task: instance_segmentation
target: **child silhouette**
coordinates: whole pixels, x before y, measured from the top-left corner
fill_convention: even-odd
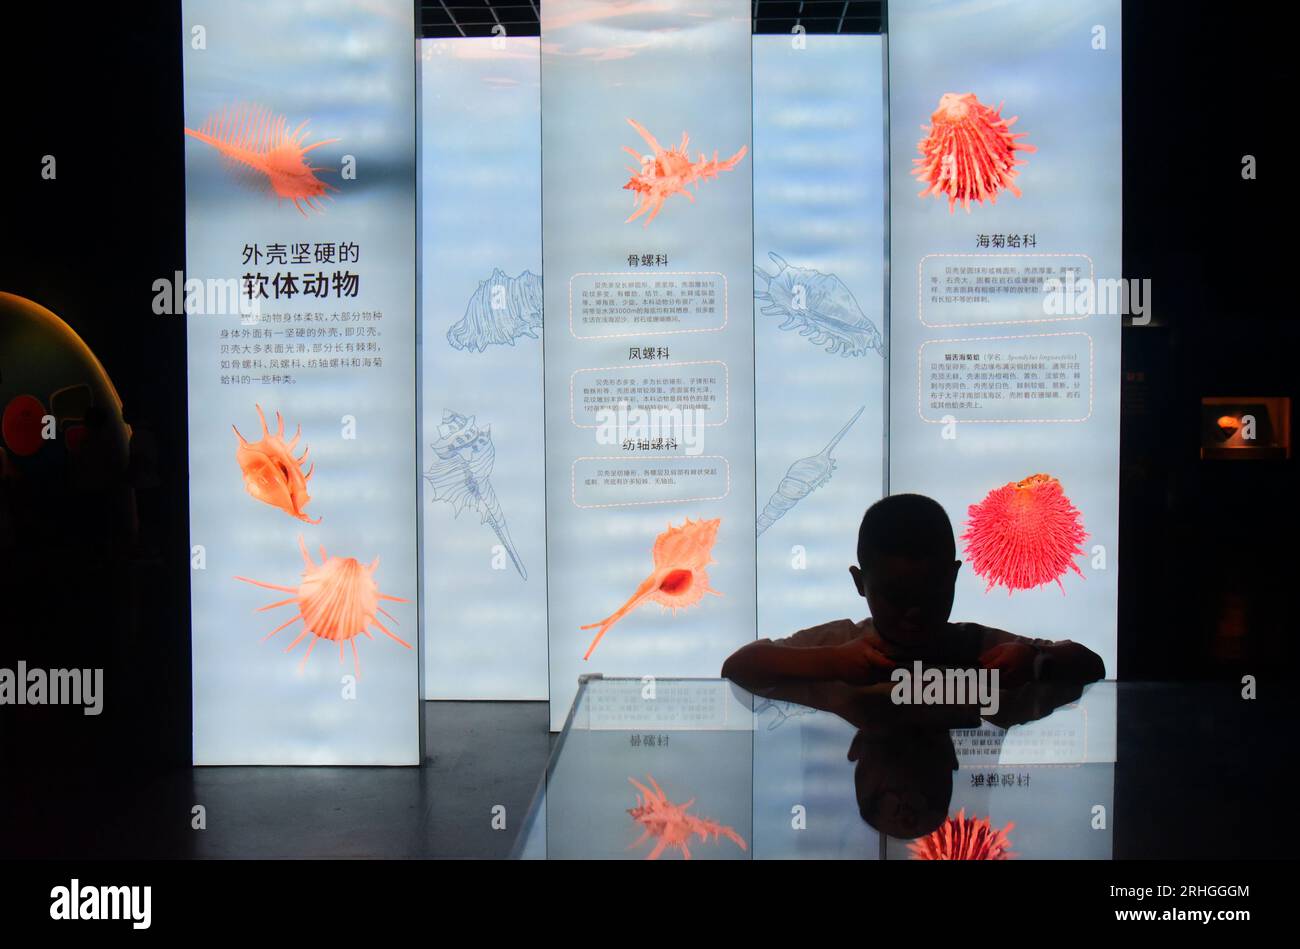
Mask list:
[[[847,618],[804,629],[781,641],[764,639],[744,646],[725,661],[721,675],[751,690],[795,680],[840,681],[861,686],[886,683],[894,669],[918,661],[931,665],[998,670],[1000,688],[1011,689],[1030,681],[1091,682],[1105,677],[1104,663],[1093,651],[1073,642],[1026,638],[979,624],[949,622],[961,560],[957,560],[952,524],[943,508],[929,497],[899,493],[872,504],[861,521],[857,547],[858,564],[848,567],[857,590],[867,601],[871,617],[857,622]]]

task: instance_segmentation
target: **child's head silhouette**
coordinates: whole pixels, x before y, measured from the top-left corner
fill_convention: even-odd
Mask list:
[[[951,736],[947,730],[892,727],[877,730],[870,734],[859,729],[851,744],[847,759],[855,763],[855,791],[862,820],[882,833],[902,839],[912,839],[926,835],[941,826],[947,818],[953,791],[953,774],[958,764]]]
[[[884,498],[871,506],[862,518],[857,547],[858,565],[849,568],[858,592],[867,599],[875,630],[885,639],[902,646],[925,646],[941,635],[952,609],[957,573],[960,567],[951,522],[942,507],[930,498],[914,494],[900,494]]]

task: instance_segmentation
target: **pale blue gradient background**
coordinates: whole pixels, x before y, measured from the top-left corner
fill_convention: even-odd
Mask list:
[[[428,481],[421,477],[424,673],[424,695],[430,699],[547,699],[546,579],[542,339],[521,336],[511,345],[490,345],[482,352],[454,349],[445,338],[449,327],[463,318],[468,300],[497,267],[513,279],[525,270],[541,276],[539,51],[537,38],[421,40],[421,384],[422,415],[420,470],[429,469],[444,408],[474,417],[479,428],[490,426],[496,457],[491,479],[512,539],[529,576],[524,580],[507,557],[505,570],[492,569],[492,549],[500,540],[477,512],[434,500]]]
[[[839,276],[883,338],[885,207],[883,52],[881,36],[807,36],[804,49],[794,49],[788,36],[754,36],[754,260],[769,275],[778,269],[767,253],[776,252],[791,266]],[[819,453],[863,405],[866,409],[831,453],[837,464],[829,482],[803,499],[758,537],[758,636],[778,639],[803,628],[846,617],[859,619],[866,615],[865,603],[854,588],[846,567],[855,560],[857,526],[865,509],[882,495],[884,471],[885,360],[877,351],[850,357],[827,353],[794,330],[778,330],[781,317],[762,313],[763,302],[755,301],[757,508],[761,512],[793,461]],[[805,548],[806,568],[794,570],[795,545]]]
[[[416,551],[415,360],[414,25],[411,5],[391,0],[358,4],[324,0],[306,15],[298,2],[185,2],[185,122],[197,129],[216,108],[249,101],[286,115],[291,128],[309,117],[310,141],[336,137],[341,141],[309,152],[312,164],[337,169],[319,176],[340,188],[324,213],[307,216],[232,178],[214,148],[185,138],[188,277],[234,279],[247,270],[240,252],[247,243],[359,242],[360,295],[355,299],[264,301],[266,312],[382,310],[383,369],[300,370],[296,386],[221,386],[218,331],[240,327],[239,316],[191,316],[188,323],[191,543],[206,547],[207,569],[191,572],[195,764],[416,764],[419,759],[418,633]],[[406,650],[379,632],[358,640],[362,675],[355,700],[343,700],[341,678],[353,671],[350,647],[341,666],[333,643],[318,642],[302,675],[296,671],[310,635],[288,656],[282,652],[303,627],[300,621],[263,644],[262,636],[295,614],[292,605],[259,614],[255,609],[288,596],[233,580],[235,575],[296,587],[304,567],[296,539],[302,534],[317,563],[321,543],[331,555],[382,560],[375,576],[382,591],[412,601],[384,604],[401,625],[386,625],[413,646]],[[288,436],[299,423],[316,465],[307,512],[322,524],[308,525],[246,494],[235,458],[234,422],[248,439],[260,437],[254,403],[285,416]],[[337,170],[345,153],[356,157],[357,179],[344,181]],[[206,27],[206,50],[192,50],[187,39],[194,24]],[[343,439],[341,418],[356,417],[356,440]],[[261,271],[317,269],[262,265]]]
[[[1037,253],[1086,253],[1095,260],[1097,277],[1119,277],[1121,262],[1121,116],[1120,3],[1116,0],[1064,4],[1050,0],[982,0],[956,3],[927,0],[897,0],[890,5],[891,255],[891,322],[890,491],[929,494],[945,506],[960,536],[969,506],[982,500],[989,490],[1042,471],[1054,475],[1082,514],[1089,536],[1078,564],[1086,580],[1071,572],[1062,578],[1065,594],[1055,585],[1009,595],[1001,586],[989,592],[967,564],[960,572],[953,619],[987,624],[1027,636],[1075,640],[1100,654],[1110,677],[1115,678],[1118,553],[1120,321],[1117,317],[987,328],[924,329],[917,318],[916,264],[927,253],[974,253],[976,234],[1037,233]],[[916,352],[923,339],[1078,331],[1091,334],[1095,352],[1093,415],[1087,422],[1047,424],[958,424],[956,440],[941,439],[942,425],[922,423],[917,411]],[[1038,152],[1025,154],[1018,181],[1023,198],[1004,192],[996,202],[949,214],[946,200],[916,197],[924,186],[910,175],[923,127],[944,93],[973,93],[993,108],[1005,99],[1004,116],[1020,116],[1015,127]],[[1093,24],[1107,27],[1107,50],[1091,49]],[[1106,570],[1091,568],[1093,545],[1106,547]]]
[[[677,144],[684,129],[690,134],[692,159],[701,151],[724,158],[751,142],[751,42],[749,5],[736,0],[622,7],[587,0],[551,0],[542,7],[543,254],[546,271],[546,373],[549,626],[552,728],[561,727],[581,674],[715,676],[728,655],[755,635],[753,384],[751,214],[753,148],[735,168],[699,185],[695,204],[675,195],[647,228],[624,220],[633,212],[624,145],[640,150],[647,146],[624,119],[634,118],[665,144]],[[577,509],[570,500],[570,465],[577,456],[619,454],[596,443],[594,430],[575,428],[569,418],[569,379],[574,369],[626,364],[629,345],[669,346],[673,362],[721,358],[729,364],[732,412],[727,426],[707,429],[702,452],[727,456],[731,464],[731,492],[725,500],[596,510]],[[626,271],[629,253],[666,253],[670,271],[723,271],[729,279],[730,320],[725,331],[611,340],[574,340],[567,329],[568,277],[579,271]],[[655,536],[687,517],[722,518],[709,572],[711,586],[722,593],[674,616],[649,603],[628,615],[607,633],[589,662],[581,659],[595,631],[578,629],[617,610],[651,571]]]

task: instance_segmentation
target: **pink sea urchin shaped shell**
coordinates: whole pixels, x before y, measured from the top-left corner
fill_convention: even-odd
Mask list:
[[[1009,483],[993,490],[979,503],[969,507],[967,529],[962,535],[966,557],[977,575],[987,580],[986,592],[997,584],[1011,591],[1035,588],[1054,581],[1064,591],[1059,579],[1069,570],[1083,576],[1073,558],[1082,555],[1081,545],[1087,538],[1081,513],[1064,493],[1060,482],[1049,474],[1036,474],[1017,482]]]
[[[1016,151],[1035,152],[1037,147],[1016,141],[1026,133],[1012,134],[1009,130],[1019,117],[1002,118],[1001,103],[996,110],[980,103],[974,94],[945,93],[931,118],[932,125],[923,127],[929,134],[917,144],[922,157],[914,160],[913,175],[927,185],[919,197],[948,195],[950,214],[959,200],[968,214],[971,201],[996,203],[997,194],[1006,188],[1019,198],[1022,193],[1013,182],[1018,173],[1014,167],[1026,163],[1015,155]]]

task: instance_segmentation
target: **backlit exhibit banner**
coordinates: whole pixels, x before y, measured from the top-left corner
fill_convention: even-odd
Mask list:
[[[421,100],[421,484],[424,693],[428,699],[547,699],[547,678],[542,311],[539,52],[537,37],[428,39],[420,42]]]
[[[1103,657],[1108,677],[1116,676],[1117,546],[1119,451],[1121,288],[1121,96],[1119,0],[1067,3],[1039,0],[974,5],[932,0],[897,0],[889,5],[891,232],[890,492],[927,494],[944,504],[957,531],[960,571],[953,619],[980,622],[1023,635],[1082,643]]]
[[[881,36],[804,35],[754,37],[754,208],[756,417],[758,630],[761,637],[779,638],[839,618],[863,619],[867,610],[846,569],[855,559],[857,526],[865,509],[883,494],[886,344],[884,319],[885,174],[883,49]]]
[[[414,512],[418,503],[415,400],[415,79],[413,6],[400,0],[322,0],[309,10],[290,0],[189,0],[183,7],[187,252],[187,291],[192,589],[194,760],[196,764],[414,764],[419,761],[418,603]]]
[[[549,0],[541,9],[543,229],[545,320],[547,552],[552,728],[561,726],[581,674],[715,676],[728,654],[755,637],[755,550],[750,6],[740,0],[624,5],[592,0]]]

